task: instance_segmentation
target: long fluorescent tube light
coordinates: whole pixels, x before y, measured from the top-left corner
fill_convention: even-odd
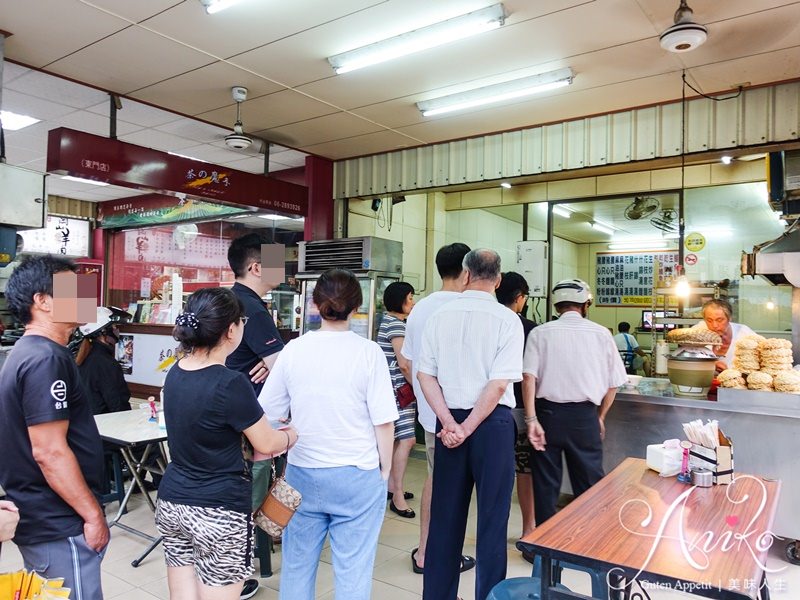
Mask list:
[[[288,220],[291,218],[286,216],[274,214],[265,214],[261,215],[258,215],[258,217],[265,219],[276,221],[284,220]]]
[[[220,12],[237,4],[243,0],[201,0],[201,2],[205,8],[207,14],[211,15]]]
[[[494,5],[411,31],[358,48],[329,57],[328,61],[338,75],[438,46],[497,28],[503,25],[505,18],[505,13],[502,3]]]
[[[100,186],[108,186],[108,183],[94,180],[77,177],[69,176],[62,176],[61,178],[64,180],[93,185]]]
[[[571,211],[563,207],[557,205],[553,205],[552,210],[553,214],[555,214],[564,218],[571,218]]]
[[[0,111],[0,120],[4,129],[8,131],[14,131],[19,130],[36,123],[41,121],[40,120],[26,115],[21,115],[8,111]]]
[[[198,162],[205,162],[198,158],[187,155],[181,154],[176,152],[168,151],[168,154],[171,155],[183,158],[192,160]]]
[[[608,244],[608,249],[613,250],[631,250],[664,249],[668,248],[668,243],[665,241],[644,241],[640,242],[621,242]]]
[[[608,226],[601,223],[595,222],[591,222],[590,225],[592,228],[600,232],[612,235],[614,234],[615,230]]]
[[[574,76],[570,67],[558,70],[521,78],[497,84],[476,88],[463,92],[423,101],[417,103],[417,107],[425,117],[463,110],[524,97],[570,85]]]

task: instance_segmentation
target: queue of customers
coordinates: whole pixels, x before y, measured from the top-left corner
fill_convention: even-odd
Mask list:
[[[435,257],[443,288],[413,305],[414,287],[402,282],[389,285],[384,296],[387,312],[375,344],[350,331],[350,319],[362,302],[361,287],[351,272],[334,268],[320,276],[312,296],[322,318],[321,327],[284,346],[259,297],[277,283],[266,281],[261,271],[260,237],[247,236],[233,242],[228,257],[237,279],[233,289],[207,288],[192,293],[172,332],[185,354],[168,373],[164,386],[165,414],[171,459],[159,487],[155,521],[163,540],[171,599],[248,598],[259,589],[253,575],[253,511],[267,491],[269,459],[287,456],[285,478],[304,498],[283,535],[280,598],[306,600],[314,597],[317,568],[325,539],[330,538],[336,599],[370,599],[374,560],[386,505],[400,517],[416,518],[402,480],[414,440],[415,411],[425,432],[428,477],[420,495],[420,545],[410,554],[413,572],[423,574],[425,600],[456,600],[460,573],[477,566],[475,598],[483,600],[506,573],[508,518],[516,474],[524,536],[556,511],[563,454],[577,495],[601,478],[604,418],[627,375],[609,331],[585,319],[592,293],[580,279],[561,282],[552,291],[560,319],[537,327],[523,316],[529,289],[517,273],[501,273],[500,257],[493,250],[472,250],[459,242],[441,248]],[[11,274],[6,293],[10,307],[27,328],[0,374],[0,482],[12,502],[0,502],[0,531],[19,516],[15,539],[28,568],[64,578],[76,598],[102,599],[99,568],[110,536],[99,498],[102,449],[87,393],[66,344],[75,324],[55,320],[52,276],[76,269],[68,260],[49,256],[27,259]],[[463,555],[462,550],[473,487],[478,499],[477,556]],[[562,365],[573,364],[577,351],[583,366],[579,375]],[[398,401],[412,390],[417,402]]]

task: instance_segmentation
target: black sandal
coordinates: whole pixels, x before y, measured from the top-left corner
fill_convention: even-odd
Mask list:
[[[461,557],[460,572],[465,572],[475,567],[476,562],[474,558],[468,555],[462,555]],[[424,567],[418,567],[416,560],[416,555],[418,551],[418,547],[412,550],[411,555],[412,569],[415,574],[424,574]]]
[[[404,491],[403,495],[406,500],[409,500],[414,498],[415,497],[413,492],[405,491]],[[393,498],[393,492],[387,492],[387,501],[392,500]]]

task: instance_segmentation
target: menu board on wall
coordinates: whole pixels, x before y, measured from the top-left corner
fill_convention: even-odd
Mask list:
[[[678,262],[678,250],[658,252],[646,251],[621,253],[613,252],[598,252],[596,256],[596,306],[607,306],[647,307],[652,305],[652,293],[655,282],[663,280],[667,274],[672,274]]]

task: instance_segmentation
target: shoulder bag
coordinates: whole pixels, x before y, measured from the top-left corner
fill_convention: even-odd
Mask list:
[[[302,494],[285,481],[285,472],[278,475],[276,470],[274,458],[271,467],[273,480],[268,492],[260,507],[254,515],[254,520],[257,526],[274,538],[280,537],[284,529],[294,515],[302,500]]]

